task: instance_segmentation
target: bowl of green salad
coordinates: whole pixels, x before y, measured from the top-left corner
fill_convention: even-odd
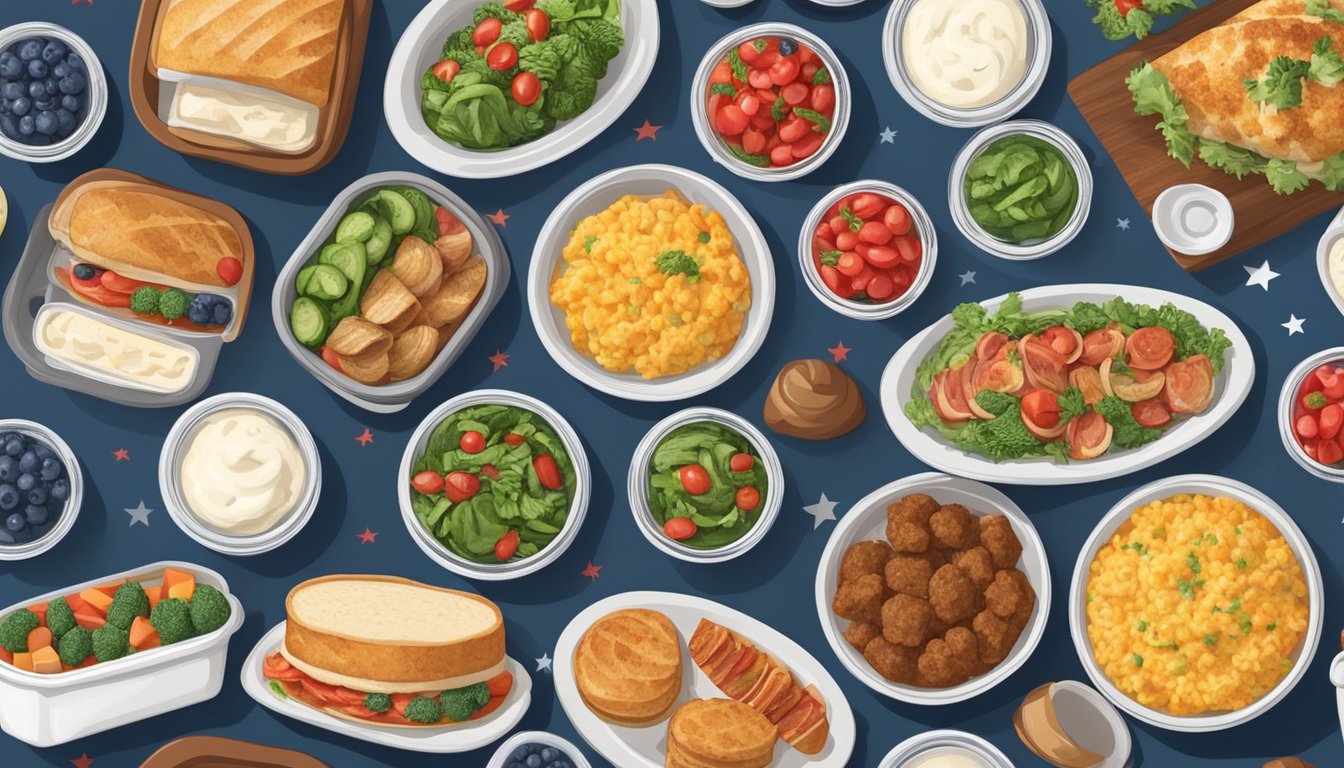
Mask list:
[[[1062,249],[1082,230],[1090,211],[1093,181],[1086,156],[1071,137],[1053,124],[1035,120],[1014,120],[987,127],[974,135],[957,155],[950,171],[948,190],[949,206],[956,226],[963,235],[984,252],[1009,260],[1029,260],[1041,258]]]
[[[628,494],[633,515],[641,532],[652,545],[672,557],[691,562],[722,562],[742,555],[762,540],[778,517],[784,490],[783,470],[776,453],[762,432],[744,418],[720,409],[697,407],[678,412],[656,424],[636,447],[628,473]]]
[[[476,390],[448,400],[429,414],[413,434],[404,452],[398,477],[398,496],[404,524],[421,550],[446,569],[469,578],[492,581],[514,579],[536,572],[560,556],[575,538],[588,508],[591,484],[589,463],[577,433],[553,408],[535,398],[505,390]]]

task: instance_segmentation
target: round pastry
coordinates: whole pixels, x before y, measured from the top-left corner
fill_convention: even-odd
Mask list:
[[[676,711],[669,722],[666,765],[670,768],[764,768],[771,763],[778,730],[766,717],[744,703],[729,699],[705,699],[687,702]]]
[[[598,620],[584,634],[574,652],[573,664],[575,681],[585,704],[602,719],[621,725],[641,726],[661,721],[677,698],[682,685],[681,644],[675,627],[667,617],[655,611],[643,609],[628,609],[614,612]]]
[[[853,379],[835,365],[818,359],[805,359],[786,363],[771,388],[764,406],[764,418],[767,425],[778,433],[803,439],[824,440],[839,437],[856,429],[866,418],[866,409],[862,395]]]

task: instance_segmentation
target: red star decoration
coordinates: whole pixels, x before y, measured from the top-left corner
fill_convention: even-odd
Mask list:
[[[87,4],[92,5],[94,0],[71,0],[72,5],[79,4],[82,2],[86,2]],[[91,758],[89,762],[92,762]],[[85,768],[83,765],[81,768]]]
[[[128,449],[123,448],[112,451],[116,462],[126,461],[130,461],[130,455]]]
[[[493,372],[498,372],[501,368],[508,367],[510,356],[498,350],[494,355],[488,357],[488,359],[493,365]]]
[[[373,434],[369,428],[366,428],[362,434],[353,439],[360,443],[361,447],[365,447],[369,444],[374,442]]]
[[[587,566],[580,574],[595,581],[600,577],[600,571],[605,566],[596,565],[590,560],[587,565]]]
[[[507,226],[507,220],[512,217],[501,209],[498,209],[496,213],[487,215],[486,218],[502,228]]]
[[[94,758],[90,757],[85,753],[81,753],[81,757],[69,760],[70,763],[80,768],[89,768],[94,761]],[[73,1],[77,2],[80,0],[75,0]],[[89,0],[91,5],[92,0]]]
[[[664,126],[658,125],[653,125],[646,119],[642,126],[633,129],[637,134],[636,141],[641,141],[645,139],[656,140],[656,133]]]
[[[833,357],[833,361],[836,363],[847,360],[848,353],[854,350],[845,346],[842,341],[837,343],[837,346],[826,349]]]
[[[361,542],[361,544],[375,543],[377,532],[373,532],[368,528],[366,527],[365,531],[357,535]]]

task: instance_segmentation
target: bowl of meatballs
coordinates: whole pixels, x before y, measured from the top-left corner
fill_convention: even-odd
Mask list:
[[[816,601],[822,627],[837,657],[854,676],[873,690],[901,702],[939,706],[966,700],[992,688],[1025,663],[1042,638],[1052,596],[1049,572],[1042,542],[1027,516],[1005,495],[983,483],[938,473],[923,473],[892,482],[863,498],[836,526],[823,553],[816,580]]]

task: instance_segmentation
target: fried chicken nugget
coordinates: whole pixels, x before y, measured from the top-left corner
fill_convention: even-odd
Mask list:
[[[992,582],[996,570],[993,563],[992,557],[984,546],[976,546],[969,549],[951,554],[950,562],[964,572],[977,589],[983,590]]]
[[[862,575],[871,573],[881,575],[887,562],[893,554],[891,546],[887,542],[879,540],[868,540],[855,543],[846,550],[840,562],[838,578],[840,584]]]
[[[907,647],[915,648],[923,645],[928,638],[934,635],[932,628],[935,617],[933,609],[927,601],[899,593],[884,602],[881,609],[881,623],[883,636],[888,642]]]
[[[898,593],[922,599],[928,599],[928,584],[934,572],[942,564],[927,554],[895,554],[886,564],[884,571],[885,582],[889,588]]]
[[[1003,661],[1011,650],[1020,634],[1020,629],[1015,631],[1010,625],[989,610],[983,610],[974,617],[971,627],[977,639],[980,662],[990,668]]]
[[[980,517],[980,542],[989,552],[993,559],[994,567],[1001,569],[1015,568],[1022,552],[1022,546],[1007,517],[1000,515]]]
[[[942,637],[930,641],[917,661],[918,670],[922,679],[929,687],[944,688],[958,685],[983,670],[979,657],[978,642],[974,633],[965,627],[953,627]]]
[[[833,600],[832,609],[835,614],[848,620],[876,624],[881,623],[882,603],[886,593],[882,577],[874,573],[868,573],[855,578],[840,585]]]
[[[941,567],[935,572],[929,583],[929,602],[938,619],[948,624],[957,624],[971,617],[980,610],[981,594],[969,577],[957,566],[950,564]]]
[[[936,544],[943,549],[962,550],[978,545],[980,541],[980,528],[976,517],[963,506],[958,504],[944,505],[929,518],[929,525]]]
[[[917,678],[917,663],[921,650],[892,644],[880,636],[872,639],[863,650],[863,656],[878,674],[891,681],[904,684],[914,684]]]
[[[868,643],[874,638],[881,636],[881,628],[876,625],[864,622],[851,622],[842,635],[861,655]]]
[[[1003,569],[996,573],[993,581],[984,591],[985,608],[1002,619],[1012,626],[1024,626],[1034,607],[1035,593],[1025,575],[1014,569]]]
[[[925,494],[912,494],[900,499],[888,506],[886,534],[888,540],[896,552],[919,553],[926,551],[929,547],[932,535],[929,528],[929,519],[939,508],[938,503],[931,497]]]

